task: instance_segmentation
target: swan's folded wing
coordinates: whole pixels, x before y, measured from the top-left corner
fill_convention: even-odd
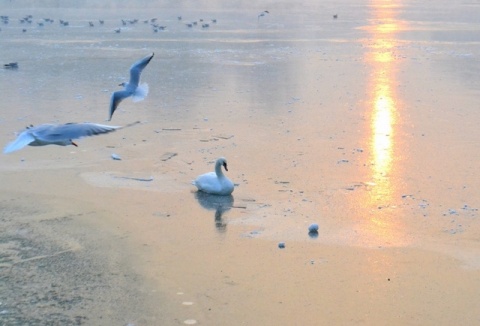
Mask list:
[[[193,182],[196,187],[200,190],[208,192],[215,192],[218,187],[219,184],[218,179],[215,173],[213,172],[208,172],[197,177]]]
[[[26,130],[19,135],[16,140],[10,143],[4,148],[3,153],[7,154],[11,152],[16,151],[28,145],[34,141],[35,141],[35,139],[32,135],[29,130]]]

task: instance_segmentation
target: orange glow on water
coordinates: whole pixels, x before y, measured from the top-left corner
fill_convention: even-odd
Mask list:
[[[392,169],[392,165],[394,146],[394,132],[396,108],[390,85],[386,76],[392,76],[384,73],[383,69],[380,77],[374,80],[375,88],[373,95],[371,122],[371,141],[370,143],[372,156],[372,178],[377,185],[378,195],[384,196],[391,195],[391,189],[393,186],[390,182],[388,176]]]
[[[398,199],[395,181],[392,177],[398,169],[396,158],[398,151],[396,140],[396,127],[398,123],[398,109],[399,101],[396,94],[396,73],[398,69],[399,62],[396,58],[396,50],[397,44],[396,35],[402,28],[402,22],[395,20],[396,8],[385,6],[385,1],[374,1],[372,7],[373,23],[365,29],[370,33],[367,43],[366,63],[372,68],[372,72],[368,87],[369,122],[370,126],[367,140],[370,151],[371,172],[370,177],[372,188],[366,193],[365,203],[372,212],[367,221],[368,236],[371,240],[385,244],[400,245],[405,243],[400,221],[396,217],[394,203]]]

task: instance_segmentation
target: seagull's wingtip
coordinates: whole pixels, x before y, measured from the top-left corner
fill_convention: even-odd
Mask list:
[[[3,149],[3,154],[8,154],[15,151],[19,149],[19,148],[14,147],[12,143],[8,145]]]

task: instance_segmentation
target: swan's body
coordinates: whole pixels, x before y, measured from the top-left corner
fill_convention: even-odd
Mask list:
[[[37,126],[31,126],[19,134],[16,140],[12,142],[5,147],[3,152],[6,154],[20,149],[26,146],[35,146],[56,145],[65,146],[70,145],[79,146],[73,142],[73,139],[77,139],[85,137],[109,133],[121,128],[120,126],[110,126],[92,123],[68,123],[59,125],[51,124],[45,124]]]
[[[112,117],[114,112],[117,108],[121,101],[128,97],[132,97],[132,100],[135,102],[143,100],[148,94],[148,84],[144,83],[144,84],[139,85],[140,77],[142,71],[152,59],[155,53],[153,53],[136,62],[131,66],[130,71],[130,78],[128,83],[123,82],[118,86],[122,86],[125,88],[123,90],[114,92],[111,97],[110,103],[109,114],[109,122]]]
[[[224,175],[222,170],[222,166],[228,171],[226,159],[222,157],[216,160],[215,167],[215,172],[211,172],[203,174],[197,177],[194,182],[195,186],[199,189],[197,190],[216,195],[229,195],[234,191],[234,186],[233,182]]]

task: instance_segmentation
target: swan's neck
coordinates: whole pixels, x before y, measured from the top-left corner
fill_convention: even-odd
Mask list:
[[[224,176],[222,169],[222,165],[221,163],[217,163],[215,167],[215,172],[218,178],[223,178]]]

